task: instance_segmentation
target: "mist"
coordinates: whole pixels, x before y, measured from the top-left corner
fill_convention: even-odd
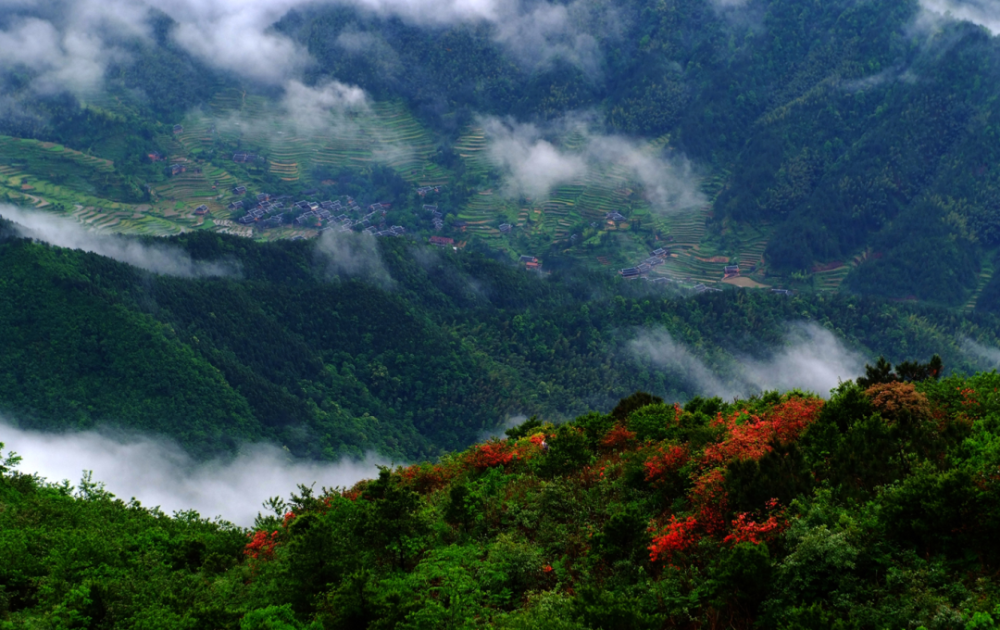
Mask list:
[[[321,264],[325,265],[328,275],[333,276],[359,277],[384,288],[390,288],[394,283],[382,260],[375,237],[367,233],[328,231],[323,233],[317,241],[315,251]]]
[[[8,205],[0,205],[0,217],[10,220],[19,235],[56,246],[94,253],[158,274],[189,278],[239,275],[240,270],[237,264],[229,262],[194,261],[184,250],[174,246],[144,242],[137,239],[114,234],[94,232],[69,218],[39,211],[30,211]]]
[[[724,377],[713,371],[696,355],[682,343],[677,341],[664,329],[642,330],[628,344],[628,350],[634,358],[651,363],[655,366],[677,374],[679,378],[694,388],[698,395],[717,396],[727,400],[746,397],[767,390],[787,391],[797,389],[814,392],[824,397],[841,382],[862,375],[865,361],[861,355],[849,349],[829,331],[813,323],[801,323],[792,325],[781,346],[763,360],[746,357],[737,357],[737,366],[733,373]]]
[[[945,19],[952,19],[971,22],[987,29],[994,35],[1000,34],[1000,5],[994,0],[919,0],[923,15],[921,16],[924,23],[931,23]]]
[[[8,17],[0,31],[0,69],[26,68],[34,74],[33,89],[42,92],[68,90],[83,97],[100,89],[108,64],[128,58],[120,44],[124,39],[152,41],[150,23],[155,14],[165,14],[176,23],[169,33],[175,43],[203,62],[219,70],[268,85],[283,86],[292,78],[300,77],[313,60],[303,45],[273,27],[292,10],[322,5],[348,5],[359,10],[428,27],[484,24],[490,27],[494,41],[502,45],[521,63],[536,67],[560,58],[577,66],[590,75],[599,75],[602,59],[592,32],[612,39],[619,33],[622,20],[612,3],[602,0],[575,0],[568,3],[533,0],[175,0],[43,0],[24,2],[7,0],[0,3]],[[347,39],[345,45],[361,43]]]
[[[377,466],[391,463],[371,454],[359,460],[345,459],[333,465],[293,460],[287,452],[273,445],[260,444],[248,445],[232,458],[197,463],[173,442],[141,436],[122,438],[94,431],[74,433],[45,433],[22,430],[0,421],[0,442],[24,458],[18,468],[21,473],[36,474],[55,484],[65,479],[75,484],[85,471],[93,471],[93,481],[103,482],[107,490],[122,500],[138,499],[145,507],[158,507],[168,514],[191,509],[208,518],[219,517],[245,527],[252,526],[263,502],[274,496],[289,497],[299,484],[321,487],[348,487],[360,480],[377,476]]]
[[[479,120],[488,140],[488,156],[504,175],[506,195],[544,198],[560,185],[590,181],[613,185],[614,175],[621,174],[641,187],[653,210],[663,214],[681,213],[703,206],[707,201],[699,188],[700,181],[691,162],[682,156],[668,157],[664,151],[622,136],[604,135],[590,130],[587,119],[580,117],[567,117],[545,129],[532,124],[487,117]],[[572,138],[572,146],[558,146],[554,138]]]
[[[142,4],[121,0],[52,0],[33,2],[8,1],[0,3],[8,16],[0,33],[0,69],[27,69],[34,74],[33,88],[39,93],[51,93],[66,90],[82,95],[92,94],[101,87],[108,63],[125,59],[128,55],[115,43],[124,38],[148,38],[147,10]]]
[[[981,344],[970,338],[963,338],[960,343],[960,348],[968,355],[970,355],[981,363],[985,363],[989,368],[994,369],[1000,367],[1000,348],[992,347]]]

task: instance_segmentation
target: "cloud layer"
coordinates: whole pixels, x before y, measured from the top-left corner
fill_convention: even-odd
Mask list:
[[[924,15],[922,17],[925,22],[933,22],[947,17],[958,20],[967,21],[985,27],[994,35],[1000,34],[1000,5],[994,0],[920,0],[920,5]]]
[[[334,276],[359,277],[386,288],[392,285],[393,281],[382,260],[375,237],[367,233],[328,231],[322,234],[316,245],[316,252],[321,264],[325,265],[329,274]]]
[[[336,464],[324,464],[295,461],[283,450],[273,445],[254,445],[246,447],[235,458],[201,463],[195,462],[173,443],[139,436],[122,439],[96,432],[54,434],[25,431],[0,422],[0,442],[23,457],[19,470],[29,474],[36,473],[52,482],[68,479],[75,484],[85,470],[93,471],[93,480],[103,482],[114,495],[126,501],[134,497],[147,507],[159,507],[166,513],[193,509],[206,518],[220,517],[242,526],[251,526],[264,501],[275,496],[288,497],[301,484],[323,487],[350,486],[362,479],[377,476],[377,465],[390,463],[373,456],[360,460],[344,460]]]
[[[647,198],[655,210],[664,213],[677,213],[703,206],[707,201],[699,189],[699,181],[690,162],[682,157],[669,158],[651,147],[620,136],[610,136],[592,132],[584,119],[567,118],[544,130],[535,125],[490,117],[480,121],[489,141],[488,156],[505,176],[507,193],[535,198],[546,197],[555,187],[579,181],[608,181],[614,171],[619,171],[642,187]],[[573,147],[558,146],[548,137],[568,137],[574,137]]]
[[[566,3],[543,0],[59,0],[0,0],[0,23],[0,68],[25,67],[37,74],[35,88],[43,92],[64,89],[83,95],[99,89],[108,64],[125,56],[119,44],[125,38],[150,39],[149,23],[155,14],[166,14],[176,23],[170,35],[177,44],[212,67],[267,84],[282,85],[299,75],[312,59],[305,48],[273,26],[293,9],[322,5],[344,5],[385,17],[400,18],[413,24],[436,27],[460,24],[488,25],[495,40],[523,62],[537,67],[559,57],[592,74],[600,72],[601,58],[593,32],[601,32],[605,37],[617,34],[620,20],[612,3],[602,0],[576,0]]]
[[[963,351],[984,363],[991,369],[995,369],[1000,368],[1000,349],[993,347],[983,345],[969,338],[965,338],[960,341],[960,346]]]
[[[747,396],[767,390],[785,391],[799,389],[825,395],[842,381],[854,378],[863,373],[864,358],[848,349],[830,332],[812,323],[793,325],[783,345],[766,360],[746,358],[740,360],[738,369],[734,375],[724,378],[714,372],[682,343],[678,342],[664,329],[642,331],[628,345],[629,352],[635,357],[676,374],[678,378],[693,386],[698,395],[719,396],[727,400]]]
[[[27,211],[10,205],[0,205],[0,216],[14,222],[20,235],[61,247],[91,252],[159,274],[183,277],[204,277],[237,275],[240,269],[234,264],[216,262],[196,261],[179,248],[163,244],[152,244],[132,238],[89,231],[83,226],[65,217],[37,211]]]

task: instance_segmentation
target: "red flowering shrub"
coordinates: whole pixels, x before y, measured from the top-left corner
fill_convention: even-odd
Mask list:
[[[292,511],[288,511],[284,516],[282,526],[287,528],[289,524],[297,515]]]
[[[695,517],[688,517],[683,520],[678,520],[675,516],[671,516],[671,520],[663,533],[653,538],[652,543],[648,548],[650,552],[650,561],[654,562],[663,556],[667,555],[667,561],[672,563],[675,555],[686,551],[697,542],[699,536],[697,531],[699,524]]]
[[[750,542],[754,544],[759,544],[764,541],[772,539],[783,531],[789,525],[784,517],[784,509],[772,514],[763,522],[758,522],[752,519],[750,513],[739,513],[731,523],[730,534],[723,539],[724,543],[738,544],[744,542]],[[777,499],[772,499],[767,502],[767,510],[774,512],[778,505]]]
[[[246,545],[243,554],[257,561],[261,559],[266,560],[273,558],[275,549],[279,543],[277,539],[278,532],[274,531],[269,535],[264,531],[258,531],[253,534],[246,534],[252,540]]]
[[[446,470],[440,465],[428,465],[424,464],[411,466],[400,470],[399,473],[402,483],[420,494],[425,494],[444,486],[447,482],[449,477]]]
[[[668,447],[660,447],[655,455],[648,459],[644,464],[646,471],[646,480],[654,483],[662,481],[671,473],[675,472],[687,463],[689,458],[688,451],[683,447],[677,445]]]
[[[964,388],[956,388],[960,393],[963,399],[960,403],[964,406],[968,406],[978,404],[978,402],[975,398],[975,390],[971,388],[968,387]]]
[[[725,478],[723,470],[717,468],[706,473],[695,480],[694,487],[692,491],[692,503],[698,508],[698,518],[705,532],[711,535],[721,534],[725,529],[725,515],[728,505],[728,499],[724,487]]]
[[[515,458],[516,454],[506,441],[492,441],[479,445],[472,450],[469,456],[469,464],[478,470],[484,470],[488,468],[507,465]]]
[[[623,424],[617,424],[605,437],[600,444],[604,447],[613,450],[620,450],[626,447],[632,443],[636,437],[636,433],[628,430]]]
[[[758,460],[772,450],[771,441],[787,443],[798,439],[804,429],[816,419],[824,401],[817,399],[793,398],[773,407],[762,417],[752,415],[739,422],[745,412],[736,413],[725,419],[720,414],[713,423],[716,427],[720,425],[725,427],[727,435],[721,442],[709,446],[705,449],[704,462],[710,465],[722,465],[735,460]]]
[[[540,446],[545,443],[545,433],[537,433],[529,437],[529,441],[536,446]]]

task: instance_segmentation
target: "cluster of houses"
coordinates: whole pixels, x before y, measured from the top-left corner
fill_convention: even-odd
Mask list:
[[[430,212],[432,216],[432,220],[435,230],[439,231],[444,227],[443,215],[437,205],[426,204],[422,206],[425,212]]]
[[[430,236],[429,240],[430,244],[440,247],[450,247],[454,246],[455,242],[453,238],[438,236]]]
[[[263,229],[279,227],[287,222],[297,226],[319,228],[320,233],[335,229],[341,232],[348,232],[356,229],[377,236],[403,236],[407,230],[401,226],[387,226],[384,219],[390,203],[377,203],[370,205],[365,212],[352,197],[348,196],[343,200],[329,200],[321,202],[301,200],[286,206],[284,203],[292,198],[286,197],[272,199],[268,193],[261,193],[256,196],[256,205],[250,206],[243,200],[234,200],[229,206],[230,210],[238,210],[247,208],[247,214],[236,221],[243,225],[252,225]],[[241,186],[233,190],[238,194],[245,194],[245,188]]]
[[[649,256],[638,265],[636,267],[621,269],[619,273],[626,279],[636,279],[642,277],[647,276],[654,267],[664,263],[667,256],[669,256],[669,252],[663,248],[658,248],[650,252]]]
[[[615,224],[619,222],[622,222],[627,220],[625,216],[616,211],[612,211],[605,215],[605,220],[610,224]]]
[[[540,269],[541,264],[536,257],[528,255],[523,255],[519,257],[519,262],[525,265],[525,268],[530,269]]]
[[[509,223],[504,223],[499,226],[499,231],[504,234],[509,234],[512,230],[513,226]]]
[[[233,154],[232,158],[234,163],[244,164],[249,163],[255,163],[259,161],[264,161],[264,158],[254,153],[238,152]]]
[[[440,192],[440,186],[421,186],[416,189],[417,194],[422,197],[432,192],[436,193]]]
[[[256,204],[249,209],[247,214],[239,218],[237,222],[244,225],[255,225],[260,228],[278,227],[284,223],[284,217],[285,207],[283,202],[278,200],[272,201],[267,193],[258,194]],[[237,210],[248,206],[242,199],[230,203],[230,209]]]
[[[722,290],[718,288],[705,286],[703,283],[697,283],[692,289],[695,293],[699,294],[707,292],[721,292]]]

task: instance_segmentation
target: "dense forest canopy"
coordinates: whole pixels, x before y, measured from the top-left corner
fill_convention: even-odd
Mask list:
[[[381,470],[379,477],[348,488],[301,488],[287,500],[275,497],[250,531],[184,511],[173,516],[117,499],[86,475],[78,484],[52,484],[18,471],[16,454],[0,457],[0,539],[6,552],[0,568],[0,624],[4,627],[319,629],[324,628],[699,628],[723,623],[731,628],[994,628],[1000,615],[997,572],[997,373],[941,377],[937,358],[931,363],[869,366],[863,379],[843,383],[828,401],[801,392],[771,393],[729,403],[717,398],[693,398],[683,406],[640,392],[620,401],[611,413],[594,412],[557,426],[533,418],[493,439],[427,464]]]
[[[82,430],[109,424],[171,437],[201,457],[235,450],[242,443],[266,440],[288,447],[294,455],[331,460],[375,450],[389,457],[425,458],[463,447],[519,415],[538,415],[554,422],[606,407],[636,388],[681,401],[709,393],[730,399],[772,388],[805,388],[823,395],[880,354],[894,361],[940,353],[949,372],[995,366],[998,323],[993,315],[958,315],[945,309],[846,296],[793,296],[738,290],[692,296],[682,291],[570,270],[542,277],[486,252],[450,252],[398,240],[326,235],[319,240],[258,243],[238,237],[195,232],[171,239],[124,240],[116,239],[77,242],[91,251],[65,249],[27,238],[25,228],[6,222],[0,253],[3,269],[0,315],[6,341],[0,349],[0,411],[25,428]],[[95,252],[147,261],[142,270]]]

